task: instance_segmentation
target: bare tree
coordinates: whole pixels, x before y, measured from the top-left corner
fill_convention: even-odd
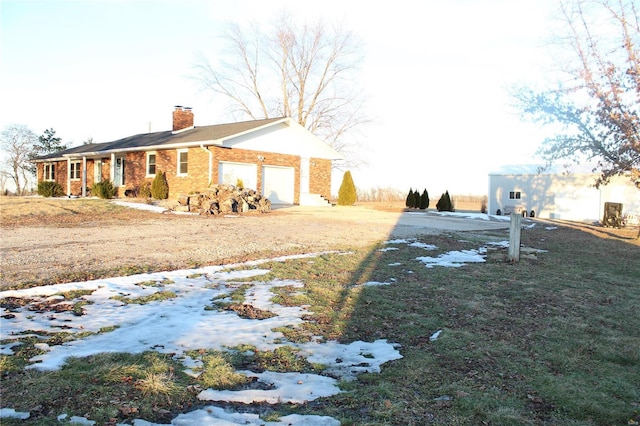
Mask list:
[[[562,74],[566,79],[564,83],[559,83],[551,90],[541,91],[519,86],[512,94],[525,117],[543,124],[560,126],[557,134],[545,140],[538,152],[548,160],[598,161],[596,170],[600,173],[596,186],[607,183],[613,175],[629,175],[636,186],[640,186],[640,21],[636,2],[623,0],[579,0],[560,3],[560,14],[565,33],[555,38],[565,54],[556,58]]]
[[[11,174],[3,170],[0,170],[0,195],[6,195],[8,192],[7,184],[8,182],[11,178]]]
[[[313,25],[303,24],[299,26],[284,12],[265,33],[254,23],[247,34],[238,24],[232,25],[222,36],[227,49],[222,58],[214,64],[201,54],[196,65],[196,77],[205,89],[225,97],[231,104],[235,118],[259,119],[284,116],[293,118],[301,125],[325,141],[353,162],[354,137],[349,141],[346,135],[354,135],[355,128],[368,121],[363,114],[363,97],[357,82],[358,63],[362,60],[360,43],[353,34],[339,25],[330,26],[320,22]]]
[[[10,170],[10,175],[15,184],[17,195],[22,195],[26,192],[26,188],[30,177],[32,175],[30,159],[34,148],[38,140],[36,134],[24,125],[13,124],[6,127],[2,132],[0,136],[0,145],[2,149],[7,154],[6,162]]]

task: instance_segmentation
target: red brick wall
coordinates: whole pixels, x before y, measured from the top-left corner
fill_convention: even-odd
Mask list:
[[[262,166],[268,165],[272,166],[289,167],[293,167],[295,179],[294,186],[294,203],[299,203],[300,180],[299,181],[300,171],[300,157],[298,156],[259,151],[235,149],[229,149],[217,147],[209,147],[213,152],[214,161],[212,182],[217,183],[219,179],[218,170],[218,163],[221,161],[245,163],[257,164],[257,179],[256,184],[257,188],[251,188],[260,192],[262,188]],[[258,160],[258,156],[263,157],[263,161]]]
[[[201,148],[188,148],[188,176],[177,176],[177,150],[156,150],[156,172],[165,172],[169,187],[169,199],[175,199],[180,195],[203,191],[209,186],[209,152]],[[286,167],[293,167],[295,179],[294,185],[295,195],[294,202],[299,204],[300,180],[300,156],[258,151],[225,148],[210,146],[209,150],[213,155],[211,182],[218,183],[218,165],[220,161],[257,164],[257,188],[251,188],[260,191],[262,187],[262,166],[267,165]],[[126,189],[137,189],[145,182],[152,182],[153,177],[146,177],[146,152],[132,152],[125,155],[125,186],[118,188],[118,197],[124,197]],[[310,162],[310,192],[331,198],[331,160],[312,158]],[[56,180],[67,193],[67,161],[58,161],[56,165]],[[87,159],[87,190],[94,184],[94,159]],[[102,158],[102,180],[110,180],[110,157]],[[82,195],[82,179],[71,181],[71,194]],[[37,170],[38,181],[42,181],[44,164],[40,163]],[[265,158],[261,162],[259,156]]]
[[[331,160],[311,158],[310,163],[309,192],[313,194],[319,194],[323,196],[329,201],[331,198],[331,175],[332,169],[331,164]]]

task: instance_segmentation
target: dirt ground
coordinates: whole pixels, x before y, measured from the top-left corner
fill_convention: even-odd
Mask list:
[[[70,281],[88,271],[95,271],[97,277],[101,271],[135,271],[139,268],[158,270],[185,268],[286,254],[310,252],[359,246],[393,236],[406,236],[411,233],[411,227],[395,228],[402,213],[402,209],[390,208],[386,211],[363,207],[333,207],[325,208],[294,207],[274,209],[271,213],[215,217],[155,213],[132,208],[107,217],[97,215],[27,216],[14,221],[8,216],[3,217],[1,232],[0,253],[2,257],[2,272],[0,288]]]
[[[74,200],[62,201],[29,200],[18,197],[0,197],[0,267],[0,289],[64,282],[147,271],[182,269],[293,254],[353,248],[392,238],[405,238],[455,231],[503,230],[509,227],[506,222],[419,215],[404,212],[403,203],[363,203],[357,206],[316,208],[299,206],[278,208],[267,214],[248,214],[219,217],[160,213],[128,208],[116,208],[112,211],[79,209]],[[616,235],[608,228],[584,227],[586,232],[598,232],[605,236],[630,238],[634,230],[622,230],[630,235]]]

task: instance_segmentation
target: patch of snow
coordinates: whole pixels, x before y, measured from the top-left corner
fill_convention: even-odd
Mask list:
[[[371,281],[363,283],[365,284],[362,285],[368,287],[375,286],[387,286],[391,284],[392,283],[384,282]]]
[[[422,248],[426,250],[436,250],[437,248],[437,246],[430,244],[423,243],[416,241],[417,242],[410,243],[409,246],[414,247]]]
[[[203,426],[214,426],[227,425],[272,426],[285,425],[298,426],[339,426],[340,422],[330,417],[326,416],[308,415],[304,416],[294,414],[282,417],[277,421],[266,422],[260,419],[257,414],[247,413],[230,412],[216,406],[209,406],[202,409],[193,411],[185,414],[181,414],[172,421],[171,425],[176,426],[190,426],[194,425]],[[156,426],[155,424],[134,422],[134,426]]]
[[[273,389],[251,389],[234,391],[228,390],[218,390],[208,389],[199,393],[198,399],[205,401],[221,401],[242,403],[246,404],[259,403],[277,404],[282,403],[301,404],[318,398],[331,396],[342,392],[337,385],[337,380],[329,377],[312,374],[305,374],[292,372],[286,373],[267,371],[260,373],[254,373],[250,371],[238,371],[238,373],[251,377],[256,377],[258,382],[273,386]]]
[[[416,260],[423,262],[427,268],[432,268],[436,266],[451,267],[461,267],[468,263],[480,263],[485,262],[485,258],[482,255],[479,250],[462,250],[460,251],[453,251],[445,253],[435,258],[433,257],[418,257]]]
[[[391,240],[385,241],[385,244],[408,244],[409,242],[408,240],[404,239],[395,239]]]
[[[9,408],[0,408],[0,418],[10,418],[23,419],[21,420],[27,419],[31,416],[29,412],[18,412],[13,409]]]
[[[463,218],[469,219],[484,220],[490,220],[491,216],[485,213],[477,213],[455,212],[432,212],[430,213],[440,216],[447,216]]]
[[[121,206],[136,209],[150,211],[160,213],[167,211],[168,209],[161,207],[149,204],[130,202],[116,200],[111,203]]]
[[[13,347],[22,345],[22,342],[11,342],[9,343],[4,345],[0,345],[0,354],[3,355],[14,355],[14,353],[12,349]]]

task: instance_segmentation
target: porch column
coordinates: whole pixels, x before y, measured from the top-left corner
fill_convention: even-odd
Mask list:
[[[111,153],[110,160],[110,181],[115,184],[115,153]]]
[[[82,169],[82,197],[86,197],[87,172],[87,163],[86,156],[83,156]]]
[[[71,159],[69,156],[67,159],[67,195],[70,196],[71,194]]]

